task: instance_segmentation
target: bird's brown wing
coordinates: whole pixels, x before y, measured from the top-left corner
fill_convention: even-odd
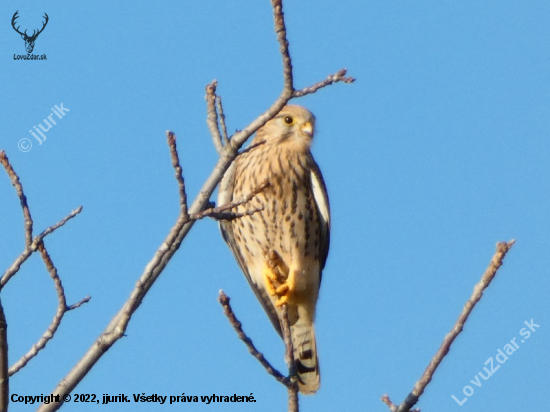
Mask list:
[[[270,298],[265,290],[253,281],[243,256],[236,244],[233,231],[233,225],[231,221],[224,220],[220,220],[219,225],[222,236],[232,252],[253,291],[260,302],[274,327],[282,338],[282,333],[277,312]],[[240,199],[233,199],[236,164],[234,161],[225,174],[220,184],[218,192],[217,206],[221,206]]]

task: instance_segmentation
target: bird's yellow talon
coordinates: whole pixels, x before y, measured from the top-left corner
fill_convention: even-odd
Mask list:
[[[280,298],[275,302],[276,306],[281,306],[289,302],[292,294],[295,290],[294,276],[290,275],[282,284],[275,289],[275,294]]]
[[[285,295],[286,292],[289,291],[289,287],[287,283],[285,283],[275,289],[275,294],[279,295],[277,296]]]
[[[264,280],[266,292],[271,296],[276,296],[277,298],[275,302],[276,306],[281,306],[284,304],[289,302],[291,293],[293,292],[295,287],[294,282],[294,276],[289,276],[290,272],[288,266],[283,261],[277,252],[271,250],[264,255],[266,259],[264,268],[262,274]]]
[[[273,282],[277,280],[277,279],[275,275],[272,271],[271,269],[266,267],[263,272],[264,281],[267,291],[269,295],[274,296],[276,295],[276,290],[274,286],[273,287]]]

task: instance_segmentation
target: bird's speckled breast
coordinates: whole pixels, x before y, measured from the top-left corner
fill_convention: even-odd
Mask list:
[[[313,159],[309,150],[296,150],[296,144],[264,144],[240,156],[238,160],[234,181],[242,183],[235,187],[233,199],[237,201],[264,184],[269,184],[247,204],[239,206],[236,211],[241,212],[257,208],[263,208],[259,212],[236,219],[232,222],[236,241],[244,254],[248,254],[247,259],[265,261],[265,255],[272,250],[280,255],[288,266],[305,259],[319,259],[319,218],[311,187],[311,170]]]

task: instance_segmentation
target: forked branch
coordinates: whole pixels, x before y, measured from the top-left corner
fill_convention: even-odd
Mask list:
[[[45,247],[43,242],[39,242],[38,248],[47,270],[51,277],[57,294],[58,302],[57,310],[52,321],[47,329],[29,351],[24,355],[13,365],[9,369],[9,377],[21,370],[32,358],[38,355],[38,352],[43,349],[46,345],[54,336],[59,327],[66,312],[77,308],[91,299],[91,297],[87,296],[77,303],[70,306],[67,306],[64,288],[58,273],[57,269],[51,259]]]

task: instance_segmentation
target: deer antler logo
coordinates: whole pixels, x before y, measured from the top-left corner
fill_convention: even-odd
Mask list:
[[[16,20],[19,16],[17,15],[19,11],[16,11],[12,19],[12,26],[16,32],[20,34],[22,38],[25,42],[25,46],[28,53],[32,53],[34,46],[35,41],[39,34],[43,31],[47,24],[49,19],[48,15],[45,12],[45,21],[42,28],[39,31],[33,30],[33,34],[30,36],[27,35],[27,30],[23,33],[18,29],[21,26],[15,27]]]

